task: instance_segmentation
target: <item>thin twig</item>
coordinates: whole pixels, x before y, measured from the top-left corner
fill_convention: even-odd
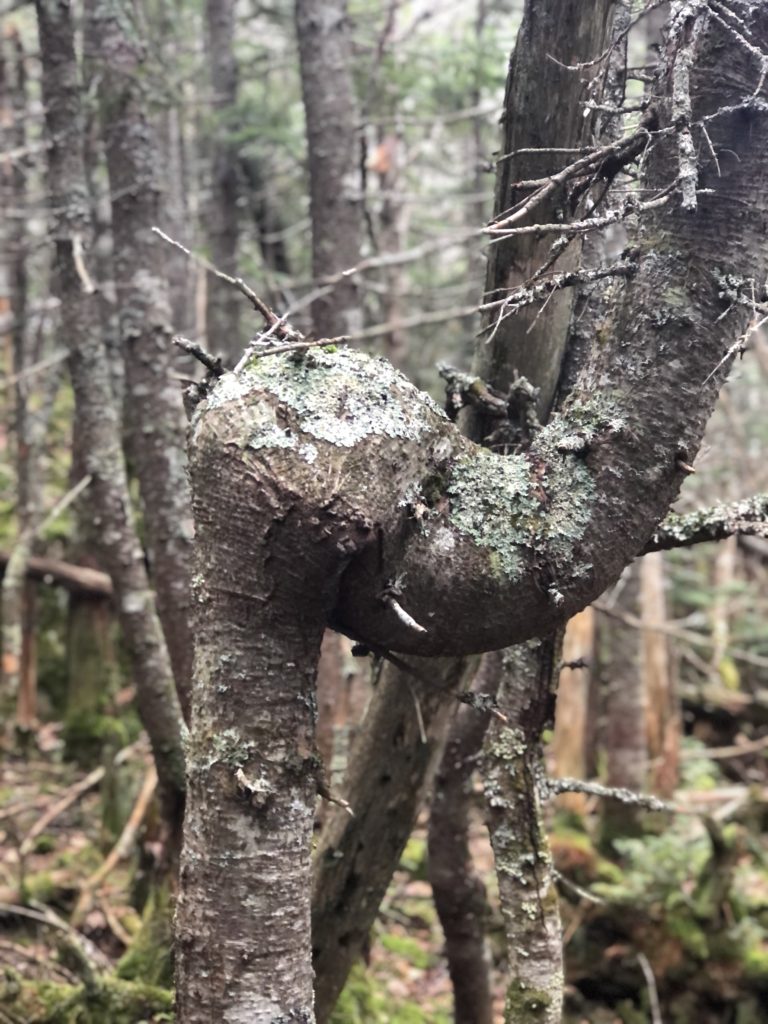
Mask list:
[[[548,59],[566,70],[573,71],[580,71],[594,66],[605,60],[638,22],[647,14],[648,14],[667,0],[651,0],[629,23],[622,32],[618,33],[609,46],[597,57],[592,60],[571,65],[564,64],[551,55],[547,54]]]
[[[27,378],[42,372],[57,365],[67,359],[69,355],[68,350],[61,349],[35,364],[32,365],[17,373],[4,378],[0,383],[0,389],[8,388]]]
[[[610,787],[597,783],[571,778],[555,778],[546,780],[546,791],[548,795],[557,795],[561,793],[572,792],[582,793],[606,799],[611,799],[628,805],[640,807],[654,811],[663,811],[681,813],[680,808],[673,804],[662,800],[654,796],[640,793],[621,787]]]
[[[181,243],[169,236],[154,225],[151,230],[167,243],[178,249],[196,263],[221,280],[233,286],[250,301],[255,311],[259,313],[270,327],[277,321],[278,317],[256,294],[245,282],[242,278],[236,278],[226,274],[200,255],[193,252]]]
[[[343,344],[350,340],[348,336],[340,336],[328,339],[314,339],[281,345],[258,347],[249,350],[248,358],[262,358],[273,355],[319,347],[324,347],[332,345]],[[264,340],[266,334],[256,339],[260,343]]]
[[[220,377],[224,372],[221,357],[215,357],[206,351],[198,344],[180,335],[177,335],[172,338],[172,343],[194,357],[205,366],[208,371],[216,377]]]
[[[428,631],[415,620],[398,602],[392,594],[385,594],[382,599],[383,603],[392,610],[400,622],[408,628],[419,634],[426,634]]]
[[[96,286],[91,278],[84,261],[84,250],[82,237],[78,232],[72,236],[72,255],[76,271],[83,287],[83,291],[87,294],[93,294],[96,290]]]
[[[650,963],[644,953],[638,951],[637,958],[640,965],[648,988],[649,998],[649,1002],[652,1018],[652,1024],[663,1024],[660,1007],[657,984]]]
[[[428,740],[420,702],[418,696],[410,682],[406,681],[413,699],[420,738],[422,745],[426,745]]]
[[[564,887],[572,891],[582,899],[597,905],[606,905],[607,901],[603,898],[593,894],[588,890],[574,882],[557,869],[553,868],[552,872],[556,880],[561,883]]]
[[[153,763],[151,764],[145,776],[143,783],[130,814],[117,841],[99,868],[83,882],[77,902],[71,917],[72,927],[79,927],[91,904],[93,893],[120,861],[126,858],[133,848],[138,830],[146,814],[157,787],[157,773]]]
[[[35,533],[39,535],[61,514],[70,506],[91,483],[93,479],[92,474],[86,474],[55,504],[36,528]]]
[[[78,800],[82,795],[95,786],[103,779],[106,771],[105,766],[99,766],[81,780],[70,787],[59,800],[52,804],[30,829],[26,835],[20,846],[20,856],[25,856],[31,852],[34,841],[52,822],[56,818]],[[141,744],[135,743],[121,749],[115,756],[114,762],[117,766],[134,754]]]

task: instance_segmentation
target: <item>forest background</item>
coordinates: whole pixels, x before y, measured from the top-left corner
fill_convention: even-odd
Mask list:
[[[128,627],[111,592],[142,594],[149,569],[175,678],[188,676],[193,638],[183,617],[190,599],[177,559],[192,543],[182,460],[181,392],[202,378],[198,361],[169,341],[173,333],[233,366],[262,324],[243,288],[209,269],[240,279],[296,330],[384,355],[441,405],[461,394],[487,311],[480,311],[488,252],[479,229],[492,217],[507,64],[524,11],[519,3],[361,3],[269,6],[210,0],[204,5],[153,3],[72,7],[75,71],[83,112],[66,123],[64,143],[52,133],[36,11],[25,5],[4,6],[0,72],[1,190],[0,301],[3,370],[0,439],[4,749],[0,876],[0,1019],[11,1021],[172,1020],[168,829],[172,802],[159,779],[141,722],[147,713]],[[566,1020],[755,1022],[768,1019],[768,880],[765,867],[768,635],[766,627],[768,539],[759,521],[718,542],[645,555],[595,604],[571,620],[556,661],[558,713],[544,732],[546,764],[555,784],[543,809],[561,906]],[[400,807],[395,872],[369,931],[353,950],[356,965],[334,1010],[346,969],[329,983],[323,1010],[336,1022],[494,1021],[530,1019],[513,1005],[509,951],[533,938],[503,916],[476,767],[481,742],[439,762],[454,715],[435,715],[407,681],[336,634],[327,634],[318,685],[318,748],[324,767],[317,830],[346,798],[345,774],[371,695],[399,685],[414,748],[423,747],[422,800]],[[678,504],[683,512],[768,491],[764,402],[768,339],[755,329],[744,357],[735,363]],[[68,332],[55,277],[63,205],[48,157],[68,145],[82,152],[84,174],[72,256],[80,284],[97,298],[108,379],[92,374],[87,385],[110,395],[91,423],[75,417]],[[99,425],[112,419],[122,433],[128,468],[126,488],[144,555],[137,563],[128,537],[116,570],[102,557],[103,536],[114,524],[93,523],[91,453],[110,450]],[[625,132],[637,122],[670,17],[667,4],[616,4],[633,25],[625,34],[631,71],[619,103]],[[344,46],[329,55],[313,37],[318,7],[344,25]],[[619,224],[600,237],[604,255],[618,260],[627,241]],[[664,802],[615,798],[619,788],[656,795]],[[163,677],[155,650],[141,678]],[[530,331],[549,301],[544,294],[524,325]],[[463,824],[440,817],[447,803],[467,816]],[[593,114],[601,102],[584,89],[580,100]],[[154,277],[136,283],[142,258]],[[467,704],[470,721],[489,717]],[[53,21],[48,40],[65,38]],[[173,717],[154,708],[149,722]],[[590,72],[569,72],[582,86]]]

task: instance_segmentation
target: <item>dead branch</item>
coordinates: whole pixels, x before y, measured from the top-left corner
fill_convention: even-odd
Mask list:
[[[59,800],[52,804],[30,829],[20,845],[20,856],[24,857],[32,851],[34,840],[47,829],[51,822],[71,806],[83,795],[98,784],[104,777],[106,770],[104,766],[99,766],[83,778],[68,788]],[[123,748],[115,755],[114,764],[118,765],[129,759],[143,744],[139,741]]]
[[[260,314],[269,327],[273,326],[279,319],[272,309],[263,302],[242,278],[235,278],[223,272],[203,257],[193,252],[181,243],[167,235],[155,225],[152,229],[162,240],[180,250],[194,262],[219,279],[233,286],[245,296],[251,304],[256,312]]]
[[[135,843],[138,830],[146,814],[157,787],[158,778],[154,765],[150,765],[128,819],[117,841],[100,867],[83,882],[78,899],[71,917],[72,926],[76,928],[81,924],[92,903],[94,892],[120,861],[128,857]]]
[[[108,598],[112,596],[113,590],[111,579],[108,574],[85,566],[80,566],[57,559],[33,555],[27,562],[27,577],[48,584],[60,585],[71,592]],[[2,575],[10,556],[5,552],[0,552],[0,576]]]
[[[663,520],[644,549],[643,554],[654,551],[685,547],[704,542],[721,540],[736,534],[768,537],[768,494],[759,494],[747,499],[728,504],[720,504],[685,514],[671,513]]]

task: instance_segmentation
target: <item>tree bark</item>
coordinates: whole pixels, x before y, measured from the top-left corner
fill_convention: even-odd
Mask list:
[[[312,926],[317,1021],[327,1022],[354,961],[360,956],[395,868],[406,843],[443,750],[449,719],[467,664],[459,658],[444,663],[415,661],[411,672],[388,665],[376,688],[365,719],[354,741],[344,793],[355,817],[340,808],[331,809],[316,850],[313,884]]]
[[[86,4],[88,54],[99,74],[101,118],[111,196],[114,263],[127,388],[128,437],[131,456],[139,480],[157,608],[169,652],[181,706],[188,716],[192,668],[192,635],[190,625],[190,575],[192,527],[184,445],[182,396],[178,382],[172,379],[170,311],[163,244],[150,230],[161,218],[161,194],[158,182],[158,152],[142,84],[143,55],[137,26],[131,24],[131,10],[119,0]]]
[[[553,867],[539,801],[538,787],[544,775],[541,746],[541,731],[551,721],[554,708],[554,686],[560,645],[556,636],[505,651],[498,708],[507,716],[509,725],[493,719],[486,738],[483,769],[487,820],[495,858],[495,866],[507,942],[508,981],[506,989],[505,1020],[518,1024],[561,1024],[563,988],[562,945],[558,899]]]
[[[561,65],[591,61],[602,52],[609,37],[612,0],[584,4],[576,0],[544,4],[527,1],[509,69],[504,102],[502,160],[498,165],[494,208],[497,215],[525,197],[526,190],[514,187],[517,181],[542,177],[562,167],[571,158],[550,150],[554,147],[577,148],[591,141],[592,118],[583,118],[583,107],[592,79],[601,72],[599,63],[574,73]],[[535,304],[500,324],[492,343],[476,346],[473,370],[504,393],[520,372],[538,386],[537,410],[541,417],[552,407],[568,333],[573,297],[566,291],[554,295],[541,316]],[[486,284],[486,302],[505,296],[506,290],[524,284],[550,256],[552,237],[531,235],[498,242],[490,246]],[[559,189],[530,219],[535,222],[555,221],[566,195]],[[480,441],[495,424],[474,411],[470,415],[469,435]],[[556,270],[573,270],[578,264],[580,245],[572,242],[557,261]]]
[[[563,639],[562,664],[555,669],[559,677],[553,737],[548,752],[552,760],[554,776],[582,779],[588,777],[588,744],[590,736],[590,699],[592,668],[594,661],[595,610],[588,607],[568,622]],[[558,806],[583,814],[586,810],[586,797],[580,793],[564,793],[557,798]]]
[[[210,84],[212,89],[210,154],[211,166],[210,197],[203,210],[203,220],[209,244],[211,261],[220,271],[237,278],[239,224],[238,148],[234,138],[236,126],[234,119],[238,92],[238,70],[234,50],[235,20],[235,0],[205,0],[206,54],[210,70]],[[207,279],[206,334],[210,348],[224,352],[229,358],[237,358],[242,348],[240,317],[242,298],[235,288],[209,273]]]
[[[349,30],[346,0],[296,0],[295,12],[308,147],[313,274],[318,284],[359,262],[362,233],[362,217],[360,188],[356,166],[359,147],[353,87],[349,66]],[[312,305],[312,323],[318,337],[334,337],[356,333],[362,325],[356,287],[352,278],[344,278],[330,287],[328,293],[317,298]]]
[[[308,719],[295,720],[326,617],[369,646],[424,655],[467,653],[543,636],[593,599],[647,541],[679,487],[714,402],[734,335],[744,331],[748,313],[735,308],[723,319],[720,274],[763,281],[768,265],[768,245],[762,226],[768,207],[761,157],[768,139],[764,101],[748,99],[759,77],[749,52],[714,24],[700,36],[691,82],[694,120],[730,103],[738,108],[707,123],[722,168],[702,166],[698,211],[680,210],[672,200],[653,212],[635,243],[637,270],[623,288],[608,330],[560,414],[538,432],[524,455],[493,456],[461,436],[436,407],[385,363],[345,349],[253,357],[238,375],[224,374],[194,417],[191,446],[206,595],[195,683],[202,712],[193,715],[194,791],[186,897],[190,905],[179,987],[181,1005],[192,1015],[211,988],[216,1015],[252,1021],[256,997],[273,1014],[288,1005],[311,1021],[306,945],[284,957],[286,974],[278,974],[278,939],[295,917],[305,930],[305,908],[295,897],[305,884],[312,802],[299,749]],[[270,734],[257,722],[259,753],[244,749],[237,730],[234,755],[216,754],[213,737],[223,727],[236,729],[280,694],[283,707],[271,709]],[[238,771],[245,793],[279,809],[291,828],[263,832],[253,845],[237,802]],[[677,155],[659,147],[651,163],[648,187],[665,188],[677,175]],[[271,879],[261,864],[293,841],[284,863],[284,889],[260,885],[254,899],[253,877]],[[216,871],[224,855],[229,892],[238,893],[237,914],[213,877],[200,881],[208,858]],[[284,676],[266,689],[252,671],[278,660]],[[201,954],[207,935],[216,935],[219,952],[215,971]],[[538,876],[531,889],[537,906],[552,894],[546,879]],[[245,845],[221,852],[224,832]],[[286,778],[286,749],[299,766]],[[672,72],[663,80],[665,96],[672,94]],[[768,14],[756,14],[764,38]],[[226,686],[236,686],[237,700],[226,699]],[[527,804],[527,819],[535,826],[535,807]],[[229,996],[218,979],[232,977]],[[660,123],[670,123],[663,100]],[[512,743],[509,756],[526,757]],[[214,480],[222,500],[210,497]],[[253,706],[251,686],[262,696]]]
[[[474,870],[469,844],[469,818],[474,796],[472,781],[476,771],[489,717],[473,706],[461,706],[454,719],[435,783],[435,792],[431,803],[428,839],[429,861],[429,878],[436,907],[445,937],[445,952],[454,993],[454,1017],[456,1024],[493,1024],[493,1006],[490,982],[490,959],[486,938],[488,908],[484,882]],[[485,655],[473,685],[473,694],[494,697],[498,689],[502,668],[501,651]]]
[[[681,718],[670,656],[668,637],[657,627],[663,627],[667,620],[665,587],[664,556],[662,552],[655,552],[644,556],[640,564],[640,615],[643,625],[640,642],[641,653],[640,668],[643,689],[646,694],[646,735],[650,762],[652,766],[651,787],[654,793],[667,798],[672,796],[679,783],[679,765]]]
[[[89,228],[89,206],[82,152],[82,111],[70,8],[53,0],[41,0],[36,4],[43,72],[42,84],[49,149],[49,177],[55,246],[55,291],[61,303],[61,331],[68,344],[78,426],[86,455],[86,470],[92,475],[90,512],[99,527],[104,563],[113,579],[123,636],[132,662],[140,716],[150,738],[158,772],[165,820],[173,827],[180,819],[184,783],[179,714],[171,669],[132,520],[130,499],[105,351],[101,341],[94,293],[83,259],[83,240]]]
[[[188,810],[181,875],[182,893],[177,916],[178,956],[178,1019],[183,1024],[223,1019],[236,1024],[273,1024],[276,1020],[313,1022],[309,871],[318,761],[314,743],[314,680],[322,634],[340,571],[336,549],[346,546],[351,553],[358,543],[341,519],[338,532],[329,522],[321,524],[299,493],[281,493],[281,459],[262,466],[258,447],[240,448],[241,426],[224,405],[196,422],[191,453],[199,584],[196,595],[196,646],[191,739],[188,748]]]
[[[516,195],[507,187],[510,179],[535,177],[543,161],[553,161],[553,154],[515,153],[515,149],[577,147],[587,140],[587,126],[577,114],[580,95],[571,93],[560,116],[553,117],[550,105],[529,79],[533,67],[538,75],[549,62],[552,49],[567,49],[570,61],[588,62],[603,49],[609,37],[611,2],[592,6],[568,4],[562,21],[526,3],[508,77],[500,170],[494,212],[499,216]],[[537,413],[541,422],[549,418],[565,347],[570,304],[564,295],[498,326],[491,340],[481,336],[476,345],[474,367],[499,394],[505,393],[518,373],[539,391]],[[436,902],[446,936],[446,945],[455,993],[455,1016],[458,1023],[481,1013],[488,1000],[480,996],[480,1005],[473,1009],[472,1002],[482,990],[481,980],[484,937],[477,926],[479,881],[472,880],[466,860],[466,807],[454,799],[434,803],[431,831],[450,832],[443,819],[449,819],[455,857],[453,887],[437,878]],[[486,293],[492,299],[516,282],[532,279],[547,254],[544,242],[521,237],[507,240],[492,250],[487,268]],[[451,793],[462,784],[462,776],[481,752],[485,730],[467,716],[456,718],[440,778]],[[546,677],[550,662],[537,660],[549,650],[544,645],[535,652],[511,650],[498,667],[504,678],[509,667],[515,668],[515,677],[504,682],[504,690],[525,685],[531,687],[531,701],[539,700],[547,708],[552,680]],[[510,429],[494,430],[486,442],[504,451],[507,444],[525,444],[528,431],[510,422]],[[524,920],[516,905],[503,905],[509,949],[527,940],[515,927]],[[462,417],[467,433],[477,441],[482,441],[493,424],[474,408]],[[527,851],[534,862],[546,847],[545,832],[509,825],[517,831],[520,849],[531,836],[539,835],[539,842]],[[451,956],[458,947],[473,960],[474,990],[469,992],[464,962],[451,964]],[[542,920],[542,931],[557,932],[559,919],[557,900],[546,903],[551,921]],[[554,973],[562,973],[560,947],[549,943],[550,966]],[[532,786],[526,794],[522,789],[518,797],[533,806],[537,798]],[[578,246],[564,256],[569,268],[578,261]],[[441,856],[443,875],[449,875],[449,847]],[[518,674],[526,668],[532,677],[521,684]],[[462,759],[450,759],[453,748],[462,750]],[[502,887],[502,900],[518,894]],[[510,728],[523,726],[512,716]],[[487,315],[486,326],[494,324],[493,314]],[[511,967],[520,961],[513,954]],[[574,19],[582,27],[574,32]],[[556,32],[564,32],[553,45]],[[563,197],[554,197],[553,208]],[[512,704],[510,713],[520,710]],[[503,771],[503,764],[491,770]]]

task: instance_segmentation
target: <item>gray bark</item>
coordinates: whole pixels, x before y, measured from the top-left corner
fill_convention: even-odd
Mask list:
[[[533,148],[578,147],[591,141],[592,118],[583,118],[583,105],[589,94],[590,81],[601,72],[599,65],[576,72],[567,70],[547,55],[567,65],[590,60],[601,53],[607,40],[613,0],[585,4],[577,0],[548,4],[527,1],[509,71],[504,102],[502,161],[498,166],[494,207],[497,215],[525,197],[525,191],[514,187],[514,182],[545,176],[561,168],[569,159],[568,154],[548,152],[530,153]],[[572,299],[567,290],[553,297],[540,317],[538,307],[533,305],[501,324],[492,344],[477,345],[473,369],[478,375],[504,392],[514,382],[516,370],[534,381],[539,389],[537,408],[541,415],[552,406],[568,332]],[[504,290],[524,284],[549,255],[553,237],[530,235],[491,244],[486,281],[486,302],[504,296]],[[557,221],[567,207],[565,191],[559,190],[524,223]],[[572,241],[555,265],[558,271],[570,271],[578,265],[579,245]],[[475,412],[470,417],[469,434],[480,441],[494,424]],[[513,156],[519,149],[530,151]]]
[[[543,728],[551,722],[554,705],[554,686],[560,643],[553,636],[505,651],[498,707],[508,718],[508,725],[496,719],[491,722],[485,744],[483,771],[487,820],[494,853],[496,873],[507,941],[508,982],[506,990],[505,1019],[516,1024],[560,1024],[562,1017],[563,976],[560,919],[554,872],[538,796],[544,771],[540,739]]]
[[[90,513],[99,530],[104,563],[113,578],[121,627],[133,668],[139,712],[150,739],[156,763],[166,821],[178,826],[184,785],[179,713],[169,659],[157,616],[132,518],[130,498],[105,350],[100,336],[98,312],[82,260],[82,244],[89,227],[89,205],[82,151],[82,109],[70,8],[53,0],[41,0],[36,4],[43,69],[42,86],[49,145],[49,176],[54,244],[55,292],[61,303],[61,333],[69,347],[76,417],[88,472],[92,475]]]
[[[238,148],[233,137],[235,127],[234,116],[238,90],[238,71],[234,51],[235,19],[235,0],[205,0],[206,54],[210,70],[210,82],[212,91],[210,152],[211,170],[210,194],[203,210],[203,221],[209,243],[211,260],[217,268],[230,276],[237,277],[237,254],[239,231],[239,213]],[[209,347],[237,358],[242,348],[240,317],[242,298],[232,286],[209,273],[207,279],[206,333]]]
[[[587,62],[603,50],[609,37],[611,2],[593,6],[568,4],[563,20],[527,2],[509,70],[495,212],[499,216],[518,195],[507,187],[510,178],[535,178],[543,162],[563,159],[561,154],[515,153],[515,149],[577,147],[587,141],[589,123],[577,115],[580,91],[572,90],[560,115],[554,117],[547,93],[533,87],[530,77],[533,69],[540,75],[552,52],[568,53],[568,62]],[[481,883],[472,877],[467,858],[467,801],[462,799],[483,744],[485,726],[466,715],[456,718],[440,777],[450,797],[433,803],[430,833],[436,835],[430,846],[439,852],[439,875],[433,872],[436,902],[446,936],[446,946],[455,992],[456,1024],[479,1015],[488,1001],[482,990],[483,950]],[[475,349],[475,371],[492,374],[485,381],[504,394],[517,373],[539,390],[538,417],[544,423],[550,414],[561,362],[565,349],[570,300],[563,294],[539,309],[535,307],[501,326],[490,343],[481,335]],[[514,954],[519,945],[537,941],[547,961],[537,961],[534,971],[550,971],[553,977],[562,976],[562,952],[559,942],[559,911],[556,898],[540,903],[541,912],[532,919],[521,911],[517,889],[504,884],[500,888],[509,951],[509,998],[518,998],[521,986],[537,987],[539,976],[531,976],[528,959]],[[539,858],[546,865],[547,840],[535,814],[536,795],[530,770],[518,774],[516,793],[510,794],[507,823],[499,806],[491,810],[492,840],[499,858],[510,857],[501,837],[514,838],[518,857],[526,853],[534,872]],[[498,666],[510,729],[525,732],[525,723],[519,720],[520,705],[508,696],[525,688],[530,705],[550,708],[549,644],[535,650],[509,650]],[[523,236],[507,240],[492,250],[487,270],[486,292],[491,298],[513,283],[531,279],[546,257],[549,240],[540,241]],[[481,442],[493,423],[475,408],[463,421],[472,438]],[[494,762],[495,744],[486,752],[486,769],[491,779],[504,776],[506,761]],[[559,1012],[559,1001],[550,994],[539,1010],[552,1021]],[[578,260],[579,248],[574,245],[563,261],[572,268]],[[514,440],[501,429],[501,446]],[[556,195],[544,218],[564,198]],[[516,425],[522,442],[528,431]],[[526,736],[536,748],[539,735]],[[524,810],[526,821],[516,819]],[[485,324],[495,322],[491,313]]]
[[[296,0],[295,11],[308,147],[313,274],[319,285],[325,279],[356,265],[359,259],[362,234],[362,209],[357,167],[359,144],[357,136],[355,102],[349,64],[349,29],[345,0]],[[361,325],[356,286],[352,278],[347,278],[333,285],[327,294],[317,298],[312,305],[312,323],[318,337],[333,337],[355,333]]]
[[[206,592],[195,684],[195,703],[215,711],[193,715],[194,792],[190,826],[190,873],[182,882],[194,924],[181,947],[180,998],[190,1021],[219,972],[201,979],[204,945],[218,941],[232,980],[227,994],[217,980],[215,1011],[233,1020],[256,1019],[248,987],[274,1017],[276,999],[298,1019],[312,1020],[305,941],[279,946],[294,917],[305,928],[305,903],[297,894],[307,883],[311,788],[306,781],[304,720],[296,721],[327,618],[370,646],[424,655],[468,653],[546,635],[605,588],[649,538],[675,494],[703,433],[734,338],[744,331],[750,311],[735,308],[723,319],[721,274],[762,282],[768,269],[768,245],[763,228],[768,196],[761,165],[768,132],[763,98],[744,107],[760,73],[737,40],[713,27],[702,37],[692,78],[693,120],[731,102],[740,108],[711,120],[708,133],[721,155],[721,178],[713,165],[701,167],[699,211],[681,212],[675,200],[654,211],[635,241],[637,271],[624,287],[600,346],[559,414],[536,434],[528,452],[505,458],[491,454],[461,436],[434,405],[388,365],[347,350],[253,358],[238,375],[225,374],[196,414],[192,430],[192,467]],[[242,748],[243,733],[236,730],[234,754],[217,753],[213,737],[225,728],[241,730],[249,713],[257,723],[258,752]],[[649,171],[649,187],[664,187],[676,174],[676,154],[660,146]],[[238,806],[237,781],[256,802],[260,842],[252,844],[251,806]],[[211,873],[201,882],[207,857],[238,899],[237,915]],[[290,827],[260,831],[264,806],[278,809]],[[283,856],[283,885],[274,886],[261,858]],[[269,733],[258,723],[267,699],[271,700]],[[242,843],[235,851],[221,841],[225,830]],[[768,15],[759,13],[759,29],[766,35]],[[239,644],[252,646],[242,662]]]
[[[362,952],[381,903],[442,754],[449,718],[456,704],[455,697],[468,666],[464,660],[416,662],[411,666],[416,675],[388,664],[376,688],[367,713],[354,742],[343,793],[355,816],[335,807],[328,816],[316,850],[313,880],[312,922],[317,1020],[327,1021],[352,966]]]
[[[605,748],[608,785],[640,792],[645,790],[648,778],[649,764],[646,725],[646,698],[640,672],[639,631],[619,621],[604,622],[607,634],[601,647],[605,654],[605,662],[601,667],[605,689]],[[608,845],[614,837],[637,834],[641,829],[642,810],[619,801],[607,800],[602,803],[601,840]],[[616,589],[615,600],[619,609],[636,615],[638,602],[639,563],[635,563],[626,569]]]
[[[118,0],[87,4],[89,56],[99,74],[102,129],[111,191],[115,273],[121,333],[126,368],[128,437],[130,454],[139,480],[157,608],[167,644],[181,705],[187,715],[192,671],[192,635],[190,625],[190,575],[192,527],[184,441],[181,389],[172,376],[170,310],[163,243],[151,232],[162,213],[158,173],[158,151],[142,85],[143,54],[137,25],[132,24],[130,9]]]
[[[31,552],[40,500],[39,449],[46,428],[34,430],[34,420],[28,413],[29,383],[18,377],[32,361],[26,344],[27,276],[25,244],[26,224],[26,176],[18,158],[11,157],[0,164],[0,311],[11,316],[9,338],[12,373],[16,379],[12,392],[11,421],[15,436],[16,476],[16,539],[2,583],[2,665],[0,669],[0,691],[7,711],[19,692],[29,658],[28,643],[30,625],[24,598],[26,565]],[[26,89],[23,46],[16,26],[10,26],[0,39],[0,140],[5,151],[23,151],[26,139],[25,121]],[[45,402],[42,416],[46,423],[50,410]]]
[[[435,792],[431,803],[428,839],[429,859],[429,878],[436,907],[445,937],[445,952],[454,993],[454,1018],[457,1024],[493,1024],[493,1008],[490,981],[490,958],[486,939],[488,908],[484,883],[473,867],[469,843],[470,814],[474,800],[473,782],[489,718],[472,706],[462,706],[455,716],[435,783]],[[501,653],[495,652],[485,656],[472,687],[475,693],[495,697],[499,685],[502,668]]]
[[[314,677],[325,620],[341,567],[336,562],[336,548],[350,542],[343,526],[336,536],[314,532],[312,508],[296,493],[279,495],[280,462],[260,467],[259,451],[240,448],[241,424],[224,417],[206,417],[197,422],[191,460],[198,560],[195,673],[191,738],[188,748],[188,809],[181,873],[182,893],[177,912],[178,964],[178,1019],[183,1024],[221,1019],[236,1024],[273,1024],[277,1021],[314,1021],[310,933],[310,850],[318,765],[314,745]],[[295,556],[308,536],[314,537],[307,560]],[[228,436],[228,457],[218,447],[222,429]]]

